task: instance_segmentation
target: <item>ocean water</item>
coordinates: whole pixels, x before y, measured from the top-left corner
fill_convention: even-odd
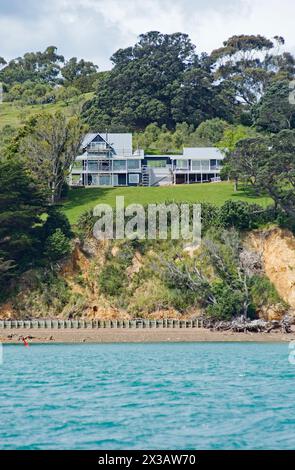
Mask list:
[[[0,368],[0,449],[284,449],[295,449],[295,366],[288,362],[288,344],[227,343],[179,343],[175,344],[129,344],[33,345],[29,348],[19,345],[4,345],[4,361]]]

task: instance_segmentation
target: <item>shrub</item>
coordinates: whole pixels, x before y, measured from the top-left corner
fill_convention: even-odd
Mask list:
[[[252,277],[251,282],[251,294],[254,304],[257,309],[261,308],[262,306],[266,306],[276,304],[281,302],[281,299],[274,286],[267,277],[263,276],[256,276],[258,275]]]
[[[241,230],[257,228],[260,224],[266,222],[265,211],[259,205],[253,204],[249,204],[245,202],[241,201],[232,201],[230,200],[225,202],[222,206],[219,211],[219,217],[220,225],[226,228],[231,227]]]
[[[69,240],[59,227],[48,237],[45,243],[45,247],[44,254],[50,261],[57,261],[62,258],[70,254],[71,250],[71,246]]]

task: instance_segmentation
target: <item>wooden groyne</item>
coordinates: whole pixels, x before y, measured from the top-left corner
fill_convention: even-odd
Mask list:
[[[177,320],[173,319],[153,320],[140,319],[132,320],[70,320],[34,319],[32,320],[0,320],[0,329],[88,329],[111,328],[124,328],[128,329],[145,328],[149,329],[152,328],[203,328],[203,320],[199,319],[191,320]]]

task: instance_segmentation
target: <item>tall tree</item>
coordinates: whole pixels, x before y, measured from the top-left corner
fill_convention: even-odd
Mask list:
[[[19,151],[25,159],[28,168],[37,179],[47,185],[51,193],[51,199],[52,203],[57,202],[60,198],[62,189],[70,170],[70,168],[76,157],[81,146],[82,138],[86,128],[78,117],[73,117],[68,120],[62,113],[58,112],[56,114],[44,113],[35,117],[30,128],[28,129],[23,137],[19,139]]]
[[[58,54],[56,46],[49,46],[42,52],[34,52],[26,53],[23,57],[19,57],[10,61],[0,72],[0,80],[4,82],[5,84],[10,85],[16,82],[23,83],[28,80],[35,81],[42,81],[50,84],[54,84],[58,82],[58,78],[60,71],[61,65],[64,61],[64,57]]]
[[[161,34],[155,30],[139,36],[139,42],[132,47],[118,50],[112,57],[114,68],[100,83],[95,98],[85,106],[84,116],[88,124],[94,128],[122,124],[132,129],[142,129],[151,123],[165,124],[171,128],[178,122],[185,120],[196,125],[200,123],[202,119],[212,117],[212,102],[214,102],[214,93],[212,87],[212,79],[204,60],[197,57],[194,46],[187,35],[182,33],[168,34]]]
[[[213,51],[211,55],[212,64],[214,65],[216,79],[228,82],[239,101],[249,107],[256,104],[263,95],[266,88],[275,77],[287,78],[291,79],[294,75],[295,71],[295,58],[289,53],[280,53],[280,48],[284,43],[284,38],[277,36],[271,40],[260,35],[238,35],[230,38],[224,42],[222,47]]]
[[[7,279],[7,277],[23,271],[33,264],[33,260],[37,258],[40,247],[38,235],[41,222],[41,215],[45,213],[47,208],[47,196],[27,173],[24,169],[23,163],[14,159],[3,162],[0,161],[0,243],[1,275]]]
[[[79,62],[76,57],[72,57],[74,58],[69,59],[61,70],[61,74],[65,80],[65,85],[68,86],[68,85],[73,86],[79,89],[82,93],[93,91],[92,88],[94,82],[97,78],[98,66],[89,61],[82,59]]]
[[[283,80],[285,81],[275,81],[267,88],[265,93],[258,104],[252,109],[255,124],[259,130],[262,130],[275,133],[285,129],[295,129],[295,107],[291,100],[291,91],[289,85],[289,81]]]
[[[236,149],[228,158],[228,164],[234,173],[252,183],[258,193],[266,193],[273,199],[277,206],[283,210],[288,216],[294,219],[295,215],[295,130],[285,130],[273,136],[267,136],[262,138],[241,140],[237,145]]]

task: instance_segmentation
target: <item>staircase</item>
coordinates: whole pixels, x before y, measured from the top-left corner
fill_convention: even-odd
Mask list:
[[[142,185],[146,187],[149,186],[150,186],[150,175],[149,170],[147,166],[142,166]]]

